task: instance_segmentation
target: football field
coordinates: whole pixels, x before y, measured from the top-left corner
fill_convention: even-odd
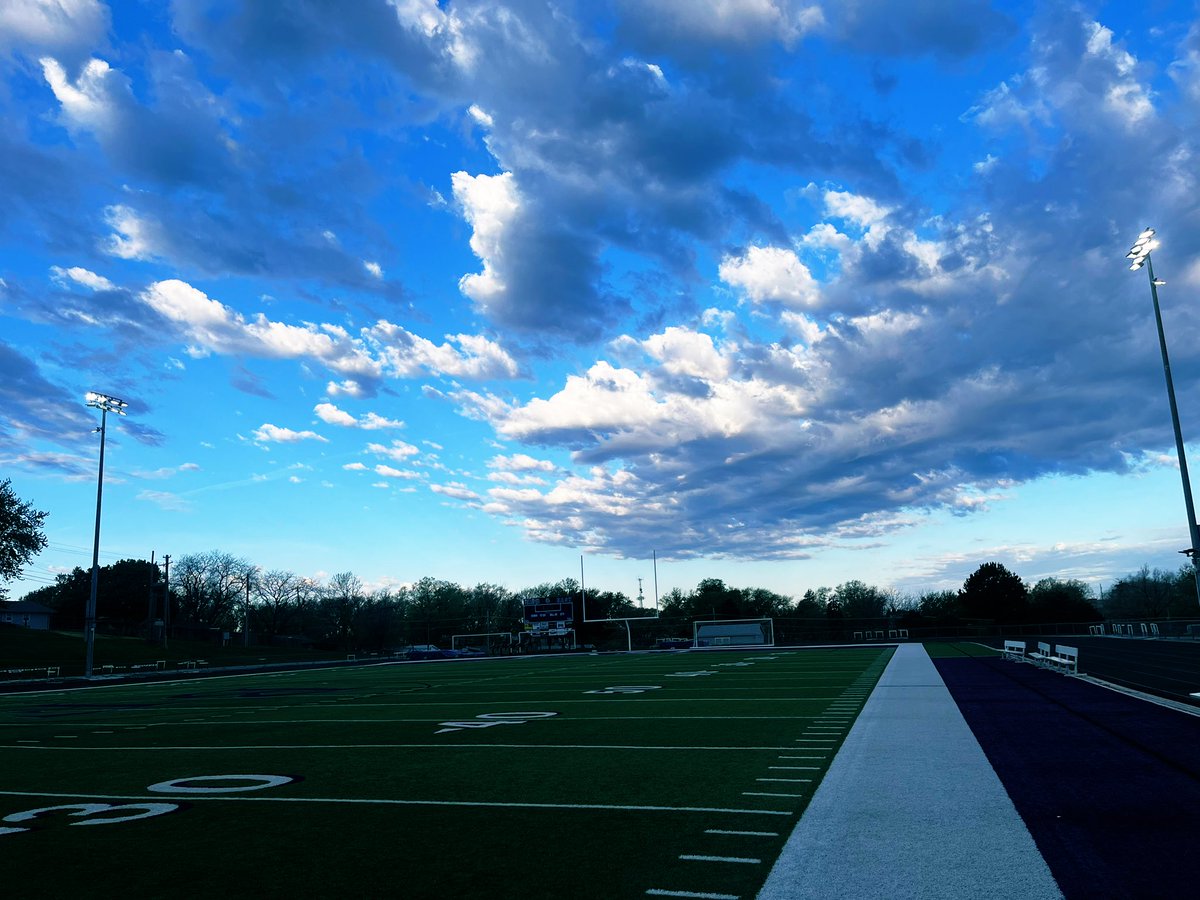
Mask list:
[[[552,897],[754,897],[892,654],[886,648],[752,650],[454,660],[223,677],[0,696],[0,847],[7,896],[183,896],[189,894]]]

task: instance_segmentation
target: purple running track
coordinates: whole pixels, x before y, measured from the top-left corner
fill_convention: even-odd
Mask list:
[[[952,658],[935,660],[940,675],[1028,828],[1066,898],[1175,898],[1198,895],[1200,832],[1200,717],[1123,694],[1101,686],[1030,665],[994,658]]]

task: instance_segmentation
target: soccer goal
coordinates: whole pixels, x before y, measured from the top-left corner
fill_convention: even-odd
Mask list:
[[[492,632],[488,633],[480,633],[452,635],[451,640],[451,650],[466,650],[471,649],[483,651],[488,655],[508,655],[512,654],[513,635],[507,632]]]
[[[695,621],[693,625],[693,646],[698,648],[705,647],[730,647],[745,646],[774,647],[774,627],[772,618],[761,619],[743,619]]]

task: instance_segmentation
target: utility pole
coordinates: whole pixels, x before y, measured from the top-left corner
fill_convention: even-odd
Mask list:
[[[164,570],[164,591],[163,614],[163,630],[162,637],[163,647],[166,648],[168,639],[168,631],[170,620],[170,598],[169,575],[169,566],[171,558],[169,554],[165,554],[163,566]]]
[[[251,575],[248,571],[245,578],[246,595],[245,604],[244,639],[244,646],[248,648],[250,645],[250,603],[251,581]]]
[[[155,599],[155,591],[157,579],[157,565],[155,562],[155,551],[152,550],[151,561],[153,575],[152,580],[148,588],[147,634],[146,635],[147,642],[153,641],[153,630]]]

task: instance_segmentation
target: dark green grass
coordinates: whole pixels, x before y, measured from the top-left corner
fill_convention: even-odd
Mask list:
[[[925,642],[924,647],[931,658],[968,657],[992,657],[1001,655],[999,650],[974,642]]]
[[[93,657],[94,671],[99,674],[105,665],[126,669],[130,666],[152,664],[163,659],[167,669],[177,669],[184,660],[204,659],[213,667],[346,659],[345,652],[326,652],[289,648],[221,646],[212,642],[170,640],[167,648],[140,638],[98,634],[94,642]],[[84,669],[86,650],[83,634],[0,626],[0,683],[18,676],[4,674],[9,670],[16,669],[56,667],[64,677],[81,675]]]
[[[60,810],[25,821],[0,821],[0,827],[33,829],[0,835],[7,896],[160,896],[182,892],[376,896],[635,897],[655,888],[753,897],[891,654],[890,647],[839,650],[751,651],[431,662],[0,696],[0,819],[43,807],[87,803],[112,805],[80,819]],[[147,787],[167,780],[220,775],[279,775],[295,779],[281,786],[221,794],[153,793]],[[170,814],[111,824],[81,824],[143,811],[145,803],[179,804]],[[480,728],[480,715],[520,712],[556,715]],[[759,863],[689,861],[683,855],[759,859]],[[635,694],[588,693],[620,686],[658,687]],[[708,834],[710,829],[770,834]]]

